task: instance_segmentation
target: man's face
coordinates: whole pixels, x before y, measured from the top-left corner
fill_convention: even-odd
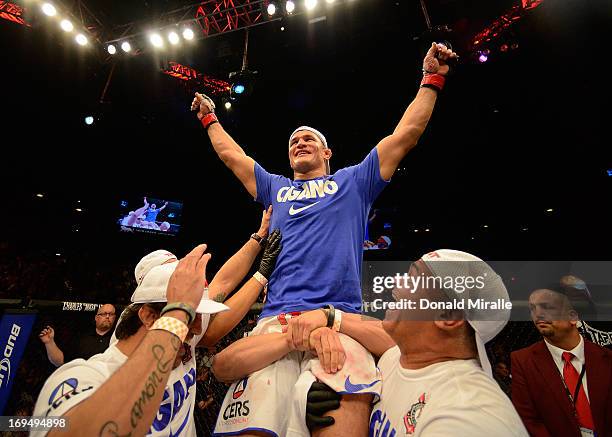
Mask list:
[[[156,204],[151,204],[151,209],[156,209]]]
[[[291,167],[295,172],[304,173],[321,168],[325,171],[325,157],[332,152],[326,149],[320,139],[313,133],[309,131],[298,131],[291,139],[289,145],[289,159]]]
[[[416,309],[411,310],[407,309],[399,310],[387,310],[385,318],[382,324],[383,328],[393,339],[399,346],[407,342],[414,341],[418,337],[426,337],[429,330],[435,329],[434,321],[439,316],[440,310],[419,309],[418,303],[420,299],[435,300],[442,293],[438,290],[431,290],[419,285],[416,289],[410,288],[412,281],[408,281],[409,288],[396,288],[393,292],[393,296],[397,302],[403,299],[411,300],[416,303]],[[410,266],[408,273],[409,277],[424,277],[433,275],[422,260],[418,260]]]
[[[111,329],[114,324],[116,317],[116,312],[114,306],[109,304],[105,304],[98,308],[97,313],[95,317],[96,328],[100,330],[107,330]]]
[[[562,339],[576,329],[577,315],[573,310],[567,298],[561,294],[550,290],[542,289],[533,292],[529,298],[529,306],[532,320],[540,334],[545,337],[551,339]]]

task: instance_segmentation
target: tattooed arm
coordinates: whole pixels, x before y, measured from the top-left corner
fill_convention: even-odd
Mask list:
[[[141,343],[123,366],[116,373],[88,398],[71,409],[64,415],[70,422],[68,433],[61,430],[50,431],[47,435],[51,437],[68,435],[111,436],[123,436],[128,435],[141,436],[147,433],[159,408],[175,357],[181,343],[177,337],[169,332],[160,330],[149,331]]]
[[[144,436],[148,431],[157,413],[181,340],[173,333],[160,329],[150,330],[156,316],[151,317],[144,307],[139,310],[139,317],[143,324],[135,335],[144,332],[144,337],[122,366],[117,371],[86,399],[69,409],[63,416],[69,419],[69,435],[82,436]],[[167,289],[167,299],[169,303],[181,302],[195,308],[201,300],[204,291],[206,267],[211,254],[204,254],[207,245],[199,245],[179,262],[170,279]],[[182,310],[168,311],[165,315],[186,324],[187,316]],[[65,432],[59,433],[51,431],[48,436],[65,436]],[[74,398],[77,394],[78,384],[73,391]]]
[[[219,270],[213,279],[209,286],[209,298],[219,302],[224,302],[227,297],[246,276],[261,249],[261,245],[253,239],[249,238],[248,242],[226,262]],[[268,235],[268,231],[270,219],[272,212],[271,205],[263,214],[261,225],[257,233],[262,239]]]

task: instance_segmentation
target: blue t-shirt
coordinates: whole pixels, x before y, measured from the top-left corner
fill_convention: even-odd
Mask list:
[[[161,209],[162,208],[156,209],[149,208],[146,212],[146,217],[145,221],[154,222],[156,221],[156,218]]]
[[[255,162],[255,173],[257,189],[257,201],[266,206],[273,204],[273,211],[270,230],[280,229],[282,236],[282,247],[274,272],[269,280],[267,299],[261,316],[265,317],[285,312],[311,310],[330,304],[345,312],[360,313],[362,300],[360,283],[364,236],[369,211],[373,202],[388,183],[381,178],[377,151],[375,147],[360,164],[338,170],[335,174],[309,180],[294,180],[267,172]]]

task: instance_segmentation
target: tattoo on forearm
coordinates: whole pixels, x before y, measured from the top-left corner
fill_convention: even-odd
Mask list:
[[[166,356],[166,350],[163,346],[156,344],[151,349],[152,354],[157,363],[156,368],[148,377],[142,390],[139,397],[133,405],[131,412],[131,422],[132,430],[136,428],[140,420],[143,416],[143,410],[147,403],[157,394],[160,383],[164,380],[160,375],[168,374],[172,369],[172,365],[175,353],[171,353]],[[171,337],[177,340],[180,346],[180,342],[176,336]],[[175,341],[172,341],[172,347],[175,348]],[[174,352],[179,349],[177,347]]]
[[[212,299],[216,302],[223,303],[225,299],[225,294],[221,292],[222,293],[219,293]]]
[[[126,434],[120,435],[118,431],[118,426],[116,422],[112,421],[107,421],[102,427],[99,434],[100,437],[131,437],[131,432]]]

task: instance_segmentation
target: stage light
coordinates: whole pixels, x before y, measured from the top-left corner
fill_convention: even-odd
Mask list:
[[[313,10],[317,5],[317,0],[305,0],[305,6],[307,10]]]
[[[285,27],[283,25],[280,29],[281,31],[285,31]]]
[[[293,1],[289,0],[288,0],[285,5],[286,12],[290,14],[295,10],[295,5]]]
[[[84,120],[87,125],[92,125],[94,122],[94,117],[92,116],[86,116]]]
[[[75,211],[78,212],[82,212],[82,209],[80,208],[75,208]]]
[[[430,232],[430,230],[431,229],[427,228],[426,227],[425,232]]]
[[[488,225],[483,225],[483,228],[488,228]]]
[[[505,43],[500,46],[500,51],[503,52],[507,52],[509,48],[508,44],[505,44]]]
[[[109,46],[108,44],[107,50],[110,55],[114,55],[116,52],[117,51],[115,46],[111,44]]]
[[[185,28],[183,32],[183,38],[187,40],[192,40],[194,37],[194,32],[189,28]]]
[[[40,193],[36,194],[36,197],[41,198],[45,197],[44,196],[44,195],[45,194]]]
[[[121,49],[126,53],[131,51],[131,46],[129,42],[126,41],[121,44]]]
[[[555,211],[551,208],[550,208],[546,210],[546,212],[550,212],[548,213]]]
[[[481,52],[478,58],[478,60],[480,63],[484,63],[487,62],[488,58],[489,57],[485,54]]]
[[[225,105],[224,105],[227,110],[231,109],[232,105],[231,102],[226,102]]]
[[[156,33],[152,33],[154,34],[150,34],[149,38],[152,45],[158,48],[162,47],[163,45],[163,41],[162,37],[158,34]]]
[[[50,17],[55,16],[57,12],[56,8],[51,4],[49,3],[44,3],[41,8],[44,14]]]
[[[611,177],[612,177],[612,169],[608,169],[607,171],[607,175]]]
[[[74,27],[70,20],[64,19],[60,22],[60,26],[64,31],[69,32],[71,32],[74,28]]]
[[[256,72],[252,72],[247,70],[242,70],[242,71],[230,73],[229,78],[231,83],[230,90],[230,98],[234,100],[250,95],[253,89],[254,84],[254,80]]]
[[[179,43],[180,39],[177,33],[173,31],[168,34],[168,39],[171,44],[175,45]]]
[[[74,38],[79,45],[84,46],[88,43],[88,40],[86,36],[80,33]]]
[[[272,3],[270,3],[267,7],[267,11],[268,15],[273,16],[276,12],[276,6]]]

